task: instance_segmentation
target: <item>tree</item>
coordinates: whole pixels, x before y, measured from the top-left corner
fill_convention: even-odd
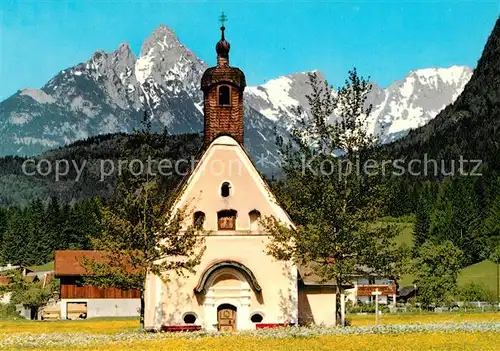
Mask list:
[[[468,302],[478,301],[485,302],[494,302],[496,299],[493,292],[485,285],[481,283],[478,283],[471,281],[464,286],[460,288],[458,296],[461,301]]]
[[[432,239],[437,242],[441,242],[452,239],[454,237],[453,232],[453,201],[452,203],[454,189],[452,187],[452,183],[450,178],[445,178],[442,182],[439,188],[436,202],[431,215],[431,226],[430,230]]]
[[[123,289],[136,289],[140,291],[141,306],[140,317],[140,329],[144,330],[144,293],[148,276],[152,274],[159,276],[167,284],[170,275],[174,273],[182,276],[186,273],[192,272],[199,263],[204,251],[204,233],[192,225],[184,228],[183,223],[187,213],[185,209],[173,211],[168,203],[162,200],[163,196],[155,181],[145,181],[124,176],[115,191],[116,197],[109,207],[104,208],[103,217],[103,232],[92,240],[93,248],[102,251],[104,256],[101,260],[84,260],[83,264],[90,275],[85,279],[85,283],[105,287],[113,287]]]
[[[486,239],[488,243],[489,251],[492,252],[500,245],[500,195],[496,197],[491,206],[484,221],[484,230]]]
[[[27,245],[25,244],[30,241],[28,236],[29,230],[29,225],[26,219],[27,215],[27,210],[14,207],[14,208],[8,210],[8,216],[7,227],[3,237],[1,254],[2,260],[4,264],[26,264],[28,259]]]
[[[102,231],[102,224],[103,206],[100,198],[96,197],[92,198],[86,199],[74,205],[71,209],[63,208],[63,211],[69,212],[68,217],[63,230],[63,236],[67,242],[66,247],[70,249],[85,250],[89,250],[91,247],[91,239],[98,236]]]
[[[480,209],[479,200],[476,191],[474,182],[468,178],[460,177],[454,178],[447,178],[441,183],[437,200],[432,214],[430,231],[432,240],[441,243],[449,240],[458,246],[462,251],[464,255],[462,263],[466,266],[480,261],[489,255],[485,250],[485,242],[484,233],[480,216]]]
[[[496,298],[497,302],[500,302],[500,244],[499,244],[494,248],[493,248],[490,256],[490,260],[491,260],[495,263],[497,267],[496,272],[497,277],[496,284]]]
[[[490,260],[498,264],[500,264],[500,244],[493,249],[493,250],[490,256]]]
[[[387,214],[394,217],[399,217],[411,214],[416,212],[418,206],[419,194],[416,192],[417,188],[410,180],[400,176],[394,176],[387,180],[390,191],[389,192],[390,202],[387,209]]]
[[[61,208],[58,199],[55,197],[51,197],[46,210],[46,239],[48,244],[46,248],[48,250],[46,254],[46,262],[50,261],[54,259],[54,250],[61,250],[67,248],[66,238],[63,236],[64,232],[63,227],[64,223],[64,219],[61,215]]]
[[[32,313],[37,316],[39,308],[47,304],[47,303],[53,295],[54,291],[58,291],[57,282],[55,279],[49,279],[45,282],[41,281],[34,281],[28,280],[26,276],[24,276],[22,272],[18,270],[14,270],[8,274],[8,280],[9,282],[7,286],[2,287],[2,292],[11,292],[11,303],[15,305],[20,304],[32,310]]]
[[[480,207],[475,185],[473,178],[469,177],[457,177],[454,181],[455,185],[455,189],[453,200],[454,207],[453,212],[453,224],[455,237],[449,239],[457,245],[463,252],[463,260],[462,264],[465,266],[481,261],[488,257],[489,253],[485,253],[485,241],[483,237],[482,222],[480,216]]]
[[[448,304],[452,301],[457,292],[457,279],[462,263],[463,252],[450,241],[446,241],[441,244],[438,244],[427,241],[420,248],[418,252],[418,257],[413,261],[412,270],[416,277],[414,282],[417,286],[418,292],[418,302],[425,306]]]
[[[415,222],[413,236],[413,246],[416,251],[425,241],[429,239],[430,233],[430,227],[431,213],[432,205],[430,197],[430,183],[425,183],[421,192],[417,203],[417,207],[415,215]]]
[[[46,263],[48,253],[51,248],[50,243],[47,239],[48,228],[46,217],[45,207],[40,199],[32,201],[26,209],[26,215],[24,220],[28,223],[28,227],[26,247],[26,257],[23,264],[32,265],[36,265]]]
[[[8,220],[7,210],[0,206],[0,244],[2,243],[3,237],[7,227],[7,218]]]
[[[293,132],[293,142],[282,144],[282,169],[286,178],[276,184],[275,191],[283,206],[297,225],[295,229],[287,227],[273,217],[263,218],[263,225],[271,235],[268,251],[275,258],[307,266],[325,281],[332,280],[336,282],[337,299],[344,284],[349,283],[355,275],[369,273],[395,279],[400,271],[406,250],[395,245],[392,239],[398,234],[398,228],[390,226],[376,226],[373,222],[384,210],[387,188],[381,183],[380,178],[363,171],[353,171],[354,166],[380,157],[376,137],[366,131],[366,120],[372,108],[364,103],[371,86],[366,79],[359,77],[355,69],[350,72],[344,86],[334,92],[327,82],[321,82],[315,72],[309,75],[312,94],[307,97],[311,113],[298,109],[297,114],[301,117],[300,122]],[[336,303],[337,311],[332,311],[337,321],[340,304]]]

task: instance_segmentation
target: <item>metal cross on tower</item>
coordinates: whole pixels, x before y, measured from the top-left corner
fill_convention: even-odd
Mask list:
[[[219,17],[219,20],[221,24],[222,27],[224,27],[226,22],[228,21],[227,17],[224,13],[223,11]]]

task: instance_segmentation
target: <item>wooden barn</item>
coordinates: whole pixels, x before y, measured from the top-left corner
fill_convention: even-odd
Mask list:
[[[55,251],[55,274],[56,278],[60,279],[60,305],[61,319],[71,319],[101,317],[121,317],[138,316],[140,307],[140,291],[136,290],[122,290],[114,288],[103,288],[84,284],[83,278],[88,274],[83,265],[83,261],[84,257],[90,260],[98,260],[104,257],[103,253],[98,251],[66,250],[62,251]]]

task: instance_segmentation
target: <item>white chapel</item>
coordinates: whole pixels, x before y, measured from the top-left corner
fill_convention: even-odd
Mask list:
[[[278,325],[303,323],[334,324],[335,286],[327,284],[320,284],[312,278],[301,277],[299,269],[291,263],[277,261],[266,253],[266,245],[269,239],[268,235],[259,225],[260,216],[273,216],[289,226],[294,225],[288,215],[279,205],[266,182],[260,175],[245,150],[243,144],[243,93],[246,84],[244,73],[239,69],[229,65],[230,44],[225,39],[223,25],[221,39],[216,45],[217,65],[206,70],[201,81],[201,89],[204,95],[204,140],[203,153],[195,169],[184,181],[175,207],[180,208],[188,204],[193,208],[193,215],[186,224],[202,223],[203,229],[210,232],[206,239],[206,250],[195,274],[181,278],[173,278],[167,285],[154,275],[148,277],[145,299],[145,328],[158,329],[162,326],[190,324],[197,325],[206,330],[237,330],[254,329],[260,324]]]

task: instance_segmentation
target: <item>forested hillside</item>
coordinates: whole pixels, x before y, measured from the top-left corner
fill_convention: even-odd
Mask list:
[[[14,264],[21,264],[25,266],[43,264],[53,260],[54,249],[90,249],[90,239],[96,235],[101,230],[100,226],[102,203],[99,198],[90,198],[73,205],[59,203],[56,198],[52,198],[47,205],[40,200],[35,200],[28,205],[22,208],[15,206],[7,208],[0,207],[0,263],[4,265],[9,263]]]
[[[191,160],[195,160],[201,146],[201,137],[197,134],[172,135],[139,132],[132,134],[113,134],[94,137],[48,152],[36,158],[36,163],[44,159],[49,161],[53,171],[46,176],[40,175],[32,163],[25,171],[34,175],[25,175],[22,165],[27,159],[16,157],[0,158],[0,197],[2,201],[0,208],[0,262],[4,264],[8,263],[28,265],[42,264],[52,260],[54,249],[90,249],[90,239],[100,232],[101,212],[103,204],[112,194],[118,177],[120,161],[125,172],[130,172],[133,159],[136,166],[142,163],[145,167],[143,172],[147,172],[148,159],[157,161],[168,160],[174,164],[178,160],[186,160],[190,162],[180,162],[177,170],[172,170],[172,174],[162,177],[162,185],[167,192],[176,186],[185,172],[191,167]],[[70,165],[76,165],[82,170],[81,175],[75,167],[70,167],[68,173],[57,178],[54,168],[57,160],[68,160]],[[48,171],[48,164],[41,168],[43,174]],[[158,172],[152,161],[151,172]],[[107,167],[101,168],[101,162],[106,162]],[[111,163],[116,171],[111,172]],[[131,168],[136,171],[141,171],[136,167]]]
[[[157,161],[167,159],[174,163],[178,160],[184,159],[189,160],[197,154],[201,146],[201,137],[197,134],[166,135],[151,133],[143,133],[125,134],[121,133],[92,137],[46,153],[35,158],[35,162],[45,159],[50,162],[52,170],[47,176],[40,175],[32,161],[26,169],[30,175],[25,174],[22,166],[26,159],[19,157],[10,157],[0,158],[0,202],[4,205],[26,205],[35,199],[39,199],[47,203],[51,197],[55,197],[62,203],[73,203],[96,196],[106,199],[112,192],[118,173],[120,160],[123,168],[129,168],[131,160],[139,160],[146,166],[148,157]],[[55,167],[57,160],[65,160],[69,162],[68,175],[62,175],[56,178]],[[42,163],[42,174],[49,172],[47,163]],[[175,184],[181,175],[172,174],[171,181]],[[180,170],[190,165],[184,164],[179,164]],[[115,167],[115,172],[111,172],[111,167]],[[77,174],[79,169],[82,169],[81,175]]]

